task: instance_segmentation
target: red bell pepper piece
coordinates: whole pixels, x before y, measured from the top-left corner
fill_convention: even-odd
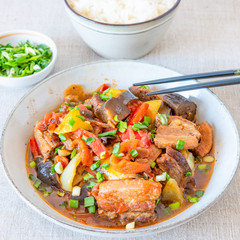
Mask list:
[[[106,84],[102,84],[99,89],[99,91],[101,94],[110,87]]]
[[[144,117],[148,109],[149,105],[149,104],[145,102],[146,103],[143,103],[140,107],[136,109],[132,116],[131,115],[128,121],[129,126],[130,125],[134,125],[136,123],[140,122]]]
[[[60,156],[56,156],[54,159],[55,162],[61,162],[61,163],[63,167],[64,170],[67,165],[68,165],[69,161],[66,157]]]
[[[30,148],[33,156],[35,159],[35,157],[40,155],[40,154],[37,143],[35,139],[36,138],[32,138],[31,140],[30,138]]]
[[[76,137],[81,138],[84,136],[88,138],[94,138],[94,141],[88,145],[90,146],[90,147],[93,151],[99,158],[100,160],[103,156],[101,155],[104,154],[104,158],[108,158],[110,155],[107,149],[102,143],[99,138],[92,133],[87,131],[83,129],[79,129],[74,132],[73,132]],[[105,155],[104,153],[105,151]]]

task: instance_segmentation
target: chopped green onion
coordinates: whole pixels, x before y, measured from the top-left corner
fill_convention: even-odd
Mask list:
[[[63,197],[65,196],[65,193],[64,192],[60,192],[59,190],[58,195],[58,196]]]
[[[115,115],[114,117],[114,121],[117,122],[119,122],[118,115]]]
[[[76,156],[77,152],[76,148],[75,150],[74,148],[71,153],[70,159],[71,158],[72,159]]]
[[[150,136],[151,142],[154,143],[155,136],[156,132],[156,130],[152,130]]]
[[[80,110],[81,109],[77,106],[76,105],[74,109],[76,110]]]
[[[64,102],[64,104],[69,106],[70,104],[68,102]]]
[[[105,163],[101,165],[102,168],[107,169],[111,166],[110,165],[109,163]]]
[[[61,207],[65,207],[69,204],[65,201],[62,203],[58,205]]]
[[[95,139],[90,137],[88,137],[85,142],[86,142],[87,145],[89,145],[95,141]]]
[[[103,173],[97,172],[96,177],[97,177],[97,181],[98,183],[103,181],[105,179],[103,175]]]
[[[169,205],[170,210],[171,209],[174,210],[180,208],[180,203],[178,202],[176,202]]]
[[[156,205],[158,205],[158,204],[160,200],[160,199],[159,197],[156,201]]]
[[[168,207],[164,209],[164,211],[166,215],[170,215],[171,213],[171,209]]]
[[[95,210],[95,205],[88,207],[89,214],[90,213],[95,213],[96,208]]]
[[[95,200],[93,196],[89,196],[91,197],[85,197],[84,200],[84,207],[88,207],[96,205],[95,204]]]
[[[34,187],[38,188],[40,186],[41,182],[40,180],[36,180],[34,184]]]
[[[117,126],[117,127],[119,131],[119,132],[124,133],[126,131],[127,127],[127,123],[122,121],[120,121]]]
[[[131,157],[135,157],[134,158],[138,156],[139,153],[138,153],[136,149],[134,149],[130,151],[130,154],[133,156]]]
[[[97,92],[93,92],[92,95],[94,95],[99,94]]]
[[[110,91],[110,88],[108,88],[104,91],[103,92],[102,94],[105,95]]]
[[[59,135],[60,140],[63,142],[67,140],[65,136],[61,133]]]
[[[210,166],[206,164],[201,164],[196,167],[200,170],[209,170],[210,168]]]
[[[176,145],[176,149],[181,150],[183,149],[185,142],[181,140],[178,140]]]
[[[147,85],[142,85],[140,86],[146,89],[150,89],[151,88]]]
[[[53,192],[51,191],[46,191],[43,193],[43,197],[47,197]]]
[[[116,143],[113,148],[112,154],[117,157],[119,156],[120,147],[120,143]]]
[[[151,179],[148,180],[154,182],[153,178],[152,177]]]
[[[133,130],[135,131],[139,131],[141,129],[145,129],[149,128],[145,125],[139,122],[140,123],[135,123],[132,127]]]
[[[113,136],[116,136],[117,130],[111,130],[113,131],[104,132],[97,135],[99,137]]]
[[[204,191],[202,190],[198,190],[195,192],[195,196],[198,197],[202,197],[204,195]]]
[[[44,191],[43,192],[47,191],[46,188],[40,187],[38,187],[39,192],[40,191]]]
[[[83,179],[86,181],[90,180],[88,179],[96,178],[94,176],[89,173],[85,174],[87,175],[84,175]]]
[[[81,115],[77,115],[77,117],[81,119],[83,121],[85,121],[85,117]]]
[[[201,162],[201,160],[200,156],[198,156],[195,158],[199,161],[197,162]]]
[[[166,179],[169,180],[171,178],[167,172],[166,175]]]
[[[79,206],[79,201],[78,200],[70,199],[70,207],[74,208],[78,208]]]
[[[32,181],[34,181],[35,177],[31,174],[30,173],[28,178]]]
[[[167,114],[163,114],[157,113],[157,117],[158,116],[160,121],[162,125],[167,125],[168,123],[169,115]]]
[[[57,164],[53,164],[51,167],[51,174],[53,175],[55,172],[55,165]]]
[[[56,148],[55,147],[54,155],[55,155],[59,152],[57,151],[63,147],[64,146],[60,146]]]
[[[86,104],[85,107],[90,110],[92,109],[92,105],[90,104]]]
[[[186,172],[184,175],[187,177],[193,174],[190,172]]]
[[[31,161],[29,165],[30,165],[31,168],[36,167],[36,163],[33,159],[33,161]]]
[[[69,112],[70,111],[74,109],[74,107],[68,107]]]
[[[143,124],[147,126],[149,126],[151,123],[151,118],[146,116],[144,116],[144,119]]]
[[[76,121],[72,118],[71,118],[68,123],[71,127],[73,127]]]
[[[111,96],[100,94],[99,95],[102,100],[106,100],[110,99],[112,94],[109,95]]]
[[[192,198],[191,196],[189,199],[188,197],[188,201],[192,203],[196,203],[199,202],[199,198],[195,197]]]
[[[89,182],[91,183],[86,187],[88,188],[92,188],[98,183],[93,182]]]
[[[153,170],[154,166],[155,168],[156,162],[151,162],[150,166]]]
[[[101,161],[100,160],[96,162],[89,167],[91,168],[89,169],[94,170],[100,167]]]

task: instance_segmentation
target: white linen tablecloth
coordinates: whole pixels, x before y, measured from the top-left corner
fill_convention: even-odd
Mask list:
[[[239,68],[240,64],[240,0],[182,0],[178,13],[171,27],[165,37],[151,53],[140,60],[146,62],[165,66],[185,74],[208,71]],[[27,29],[39,31],[50,36],[58,46],[58,59],[54,71],[55,72],[77,65],[102,59],[84,44],[72,26],[64,10],[64,0],[0,0],[0,32],[16,29]],[[39,240],[60,239],[79,240],[96,238],[77,233],[58,226],[50,222],[28,207],[17,195],[8,182],[3,172],[2,164],[0,162],[0,240],[33,239]],[[186,224],[166,232],[147,237],[149,240],[156,239],[185,240],[192,239],[196,240],[205,239],[211,240],[222,239],[240,239],[240,191],[239,187],[240,177],[238,171],[232,183],[222,198],[209,210]],[[240,86],[212,89],[221,99],[229,109],[239,129],[240,125],[240,93]],[[5,121],[13,107],[29,89],[9,89],[0,87],[0,133]],[[227,160],[231,165],[231,156]],[[97,239],[103,239],[100,235]]]

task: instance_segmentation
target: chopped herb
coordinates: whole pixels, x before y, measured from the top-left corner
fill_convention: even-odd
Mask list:
[[[160,121],[162,124],[163,125],[167,125],[168,123],[169,115],[167,114],[163,114],[157,113],[157,117],[158,116]]]
[[[34,188],[35,186],[38,190],[39,185],[40,187],[41,181],[40,180],[36,180],[34,184]]]
[[[68,123],[71,127],[73,127],[76,121],[72,118],[71,118]]]
[[[155,167],[156,163],[157,162],[152,162],[150,165],[151,168],[153,169]]]
[[[75,150],[74,148],[71,153],[70,158],[72,159],[76,156],[77,152],[76,148]]]
[[[166,215],[170,215],[171,213],[171,209],[168,207],[164,209],[164,211]]]
[[[89,196],[91,197],[85,197],[84,200],[84,207],[88,207],[96,205],[95,204],[95,200],[93,196]]]
[[[148,127],[146,125],[139,122],[140,123],[135,123],[132,127],[133,130],[135,131],[139,131],[141,129],[147,129]]]
[[[148,180],[154,182],[153,178],[152,177],[151,179]]]
[[[174,210],[180,208],[180,203],[178,202],[176,202],[169,205],[170,210],[171,209]]]
[[[69,204],[65,201],[62,203],[58,205],[61,207],[65,207]]]
[[[90,213],[95,213],[96,209],[95,210],[95,205],[88,207],[89,214]]]
[[[70,199],[69,204],[70,202],[70,207],[74,208],[78,208],[79,206],[79,201],[78,200]]]
[[[158,205],[158,204],[160,200],[160,199],[159,197],[156,201],[156,205]]]
[[[55,165],[57,164],[52,164],[51,169],[51,174],[53,175],[55,172]]]
[[[101,165],[102,168],[107,169],[111,166],[110,165],[109,163],[105,163]]]
[[[196,167],[200,170],[210,170],[210,166],[206,164],[201,164]]]
[[[112,93],[109,95],[111,96],[100,94],[99,95],[102,100],[107,100],[111,98],[112,97]]]
[[[84,175],[83,179],[86,181],[90,180],[88,179],[96,178],[94,176],[89,173],[85,174],[87,175]]]
[[[104,132],[97,135],[99,137],[113,136],[116,136],[117,130],[111,130],[113,131]]]
[[[94,170],[100,167],[101,161],[100,160],[96,162],[89,167],[91,168],[89,169]]]
[[[74,109],[74,107],[68,107],[69,112],[70,111]]]
[[[146,116],[144,116],[144,119],[143,124],[147,126],[149,126],[151,123],[151,118]]]
[[[40,191],[44,191],[43,192],[47,191],[46,188],[40,187],[38,187],[39,192]]]
[[[85,142],[86,142],[87,145],[89,145],[95,141],[95,139],[90,137],[88,137]]]
[[[181,140],[178,140],[176,145],[176,149],[181,150],[183,149],[185,142]]]
[[[36,166],[36,162],[34,161],[35,160],[31,161],[29,165],[30,165],[31,169],[32,168]]]
[[[84,106],[86,107],[86,108],[90,110],[92,109],[92,105],[90,104],[88,104]]]
[[[138,156],[139,153],[138,153],[136,149],[134,149],[130,151],[130,154],[133,156],[131,157],[135,157],[134,158]]]
[[[99,94],[97,92],[93,92],[92,95],[94,95]]]
[[[61,133],[59,135],[60,140],[63,142],[67,140],[65,136]]]
[[[105,92],[104,90],[102,94],[105,95],[110,91],[110,88],[106,89]]]
[[[60,192],[59,190],[58,195],[58,196],[63,197],[65,196],[65,193],[64,192]]]
[[[57,151],[63,147],[64,146],[60,146],[56,148],[55,147],[54,155],[55,155],[59,152]]]
[[[167,172],[166,175],[166,179],[169,180],[171,178]]]
[[[193,174],[190,172],[186,172],[184,175],[187,177]]]
[[[147,85],[141,85],[141,87],[146,89],[150,89],[151,88]]]
[[[80,115],[75,116],[79,118],[83,121],[85,121],[85,117]]]
[[[204,191],[202,190],[198,190],[195,192],[195,196],[198,197],[202,197],[204,195]]]
[[[112,154],[117,157],[119,156],[120,147],[120,143],[116,143],[113,148]]]
[[[201,162],[201,160],[200,156],[197,156],[196,158],[198,162]]]
[[[192,203],[196,203],[199,202],[199,198],[195,197],[192,197],[188,198],[188,201]]]
[[[151,142],[154,143],[155,136],[156,132],[156,130],[152,130],[150,136]]]
[[[69,106],[70,104],[68,102],[64,102],[64,104]]]
[[[81,109],[77,106],[76,105],[74,109],[76,110],[80,110]]]
[[[34,181],[35,177],[31,174],[30,173],[28,178],[32,181]]]
[[[93,182],[89,182],[91,183],[86,187],[88,188],[92,188],[98,183]]]
[[[103,173],[97,172],[96,177],[97,177],[97,181],[98,183],[103,181],[105,179],[103,175]]]
[[[117,126],[119,131],[119,132],[124,133],[126,131],[127,127],[127,123],[122,121],[120,121]]]
[[[47,197],[53,192],[51,191],[46,191],[43,193],[43,197]]]
[[[114,121],[117,122],[119,122],[118,115],[115,115],[114,117]]]

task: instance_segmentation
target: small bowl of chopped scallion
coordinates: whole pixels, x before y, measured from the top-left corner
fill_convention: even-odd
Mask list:
[[[56,59],[57,55],[57,51],[56,46],[52,40],[48,37],[42,34],[36,32],[28,31],[17,31],[6,33],[0,34],[0,85],[14,87],[24,87],[33,85],[44,79],[51,71],[53,69]]]

